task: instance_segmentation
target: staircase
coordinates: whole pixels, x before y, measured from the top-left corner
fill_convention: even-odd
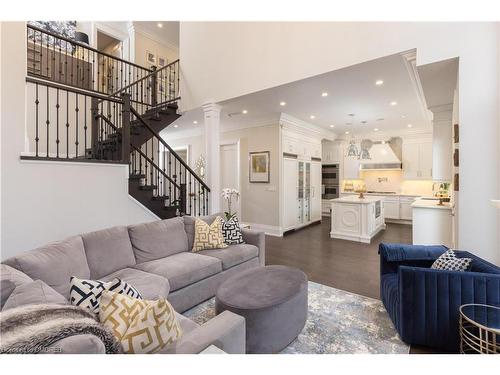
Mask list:
[[[104,53],[56,34],[28,25],[27,35],[28,41],[28,98],[32,94],[34,107],[28,134],[32,134],[30,145],[34,155],[22,155],[22,159],[41,159],[45,160],[112,163],[125,163],[129,165],[129,194],[144,206],[162,219],[185,215],[205,215],[210,211],[208,206],[210,189],[204,182],[170,146],[159,136],[160,132],[181,116],[178,114],[179,90],[179,60],[175,61],[159,69],[148,69]],[[29,67],[34,61],[39,65]]]

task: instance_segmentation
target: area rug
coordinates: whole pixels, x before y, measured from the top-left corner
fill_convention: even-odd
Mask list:
[[[364,353],[385,354],[409,354],[409,346],[401,341],[381,301],[351,293],[309,281],[309,305],[308,318],[304,328],[298,337],[280,353],[287,354],[360,354]],[[214,297],[183,314],[201,325],[215,316],[214,304]]]

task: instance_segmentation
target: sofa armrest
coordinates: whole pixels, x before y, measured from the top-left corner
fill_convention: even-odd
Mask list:
[[[176,347],[175,353],[180,354],[194,354],[199,353],[211,345],[215,346],[229,354],[244,354],[246,345],[245,320],[243,317],[229,311],[225,311],[194,330],[187,333],[179,342]]]
[[[437,270],[428,268],[399,266],[399,287],[400,333],[402,339],[409,344],[429,345],[450,350],[457,350],[459,343],[459,307],[464,304],[473,303],[487,304],[498,306],[500,302],[500,275],[494,274]]]
[[[263,232],[243,228],[242,233],[244,242],[258,247],[259,251],[259,257],[260,265],[263,266],[265,265],[265,233]]]

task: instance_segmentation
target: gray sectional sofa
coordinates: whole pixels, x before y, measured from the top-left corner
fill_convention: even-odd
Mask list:
[[[263,266],[265,261],[265,242],[264,233],[243,229],[244,244],[230,246],[224,249],[206,250],[196,253],[190,252],[194,239],[194,217],[186,216],[125,227],[116,227],[79,235],[23,253],[3,261],[0,270],[2,280],[10,280],[17,286],[40,279],[68,300],[70,290],[70,277],[108,281],[116,277],[131,284],[147,299],[167,298],[179,314],[214,296],[217,288],[228,277],[253,267]],[[245,322],[243,318],[229,312],[225,312],[201,326],[178,314],[185,336],[173,347],[166,352],[179,353],[198,353],[212,344],[229,353],[245,353]],[[56,344],[66,353],[99,353],[104,351],[103,345],[92,336],[82,335],[62,340]],[[23,298],[33,299],[21,303],[42,303],[39,296],[30,295]],[[216,215],[212,215],[201,219],[211,224]]]

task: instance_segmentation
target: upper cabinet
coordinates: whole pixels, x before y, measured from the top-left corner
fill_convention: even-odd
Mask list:
[[[432,179],[433,156],[432,157],[433,146],[431,141],[412,141],[412,142],[403,142],[403,171],[404,179],[409,180],[428,180]]]
[[[305,159],[316,158],[318,159],[322,157],[322,148],[321,141],[312,139],[306,139],[299,134],[288,131],[287,132],[283,132],[282,143],[284,153],[292,154]]]
[[[322,141],[322,164],[341,164],[342,160],[343,152],[342,145],[340,142],[326,141]]]

